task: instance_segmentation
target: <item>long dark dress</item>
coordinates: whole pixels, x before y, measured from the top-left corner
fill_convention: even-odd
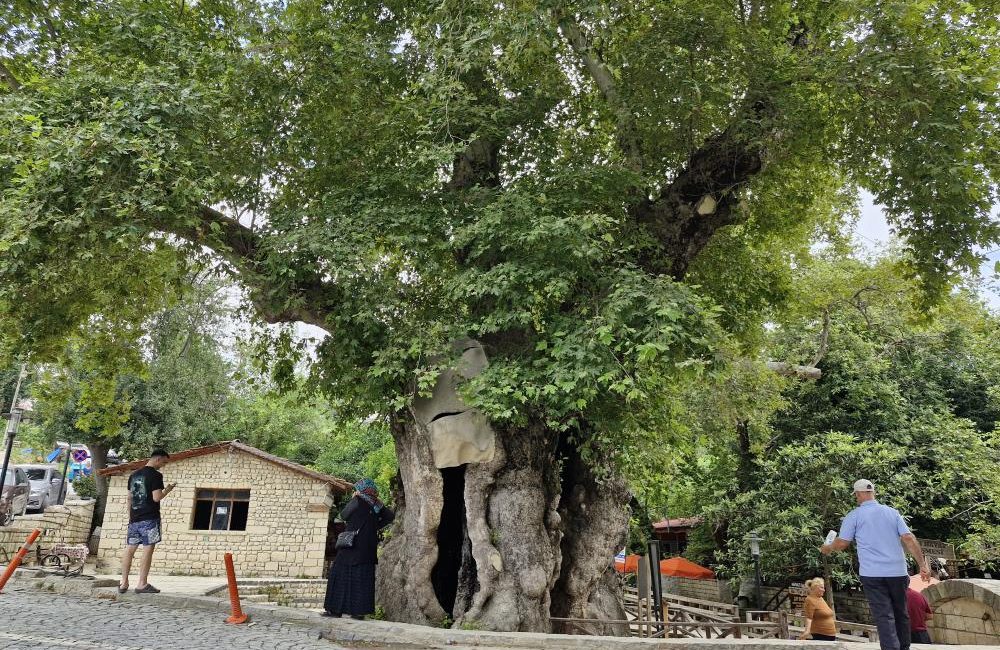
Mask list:
[[[375,575],[377,560],[378,531],[393,521],[395,512],[385,506],[376,514],[366,501],[355,495],[340,514],[340,518],[347,523],[347,530],[358,530],[353,548],[337,550],[334,562],[330,571],[324,609],[334,615],[345,614],[361,617],[375,612]]]

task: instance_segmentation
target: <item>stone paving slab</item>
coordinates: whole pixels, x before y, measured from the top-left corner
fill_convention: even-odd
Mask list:
[[[225,589],[227,579],[218,577],[186,576],[156,575],[149,575],[149,582],[166,593],[196,596],[205,595],[216,589]],[[100,581],[109,581],[117,585],[120,578],[119,574],[99,574],[94,577]],[[134,574],[131,578],[131,585],[133,589],[138,579]]]
[[[60,650],[64,648],[84,650],[343,650],[347,647],[320,638],[316,630],[304,626],[264,620],[249,626],[226,625],[222,616],[207,616],[202,611],[178,609],[168,610],[151,603],[131,602],[53,594],[24,587],[9,585],[0,596],[0,609],[3,621],[0,625],[0,650]]]
[[[254,621],[290,625],[310,630],[314,639],[321,637],[333,642],[329,645],[381,647],[402,644],[423,648],[475,648],[479,650],[513,649],[536,650],[780,650],[793,647],[821,650],[877,650],[878,644],[864,643],[745,639],[650,639],[531,633],[514,633],[445,629],[383,621],[357,621],[349,619],[330,619],[308,610],[245,602],[243,609]],[[97,599],[159,609],[188,610],[185,616],[196,616],[214,626],[229,613],[229,601],[217,597],[164,593],[153,595],[116,592],[117,580],[79,580],[44,577],[22,573],[15,578],[18,589],[32,589],[86,599]],[[981,650],[984,646],[927,645],[928,650]]]

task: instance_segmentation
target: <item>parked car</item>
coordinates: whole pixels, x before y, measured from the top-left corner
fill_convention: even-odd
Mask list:
[[[4,526],[10,524],[16,515],[24,515],[27,509],[28,499],[30,488],[30,483],[24,471],[15,467],[8,467],[6,474],[3,478],[2,491],[0,491],[0,525]]]
[[[42,513],[49,505],[58,504],[63,484],[63,477],[60,471],[53,466],[39,464],[37,465],[18,465],[17,467],[23,470],[27,476],[30,484],[30,489],[27,509],[37,510]]]

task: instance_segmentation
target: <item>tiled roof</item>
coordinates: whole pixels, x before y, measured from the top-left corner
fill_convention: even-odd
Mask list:
[[[343,479],[320,473],[288,460],[268,453],[254,447],[244,444],[237,440],[219,442],[205,446],[170,454],[170,462],[172,463],[204,455],[226,451],[233,450],[249,454],[315,480],[327,483],[340,492],[345,493],[353,489],[353,484]],[[147,459],[143,459],[106,468],[99,471],[102,476],[111,476],[129,473],[146,465]]]
[[[662,530],[680,528],[691,528],[696,526],[701,523],[701,517],[690,517],[686,518],[665,519],[652,524],[654,529],[658,530]]]

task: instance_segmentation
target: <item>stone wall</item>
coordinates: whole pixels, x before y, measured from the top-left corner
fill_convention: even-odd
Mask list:
[[[734,602],[728,581],[712,579],[708,580],[668,576],[662,576],[662,592],[709,601],[730,604]]]
[[[874,624],[866,597],[860,592],[834,592],[834,602],[837,619],[841,621],[847,621],[869,625]]]
[[[834,592],[834,604],[837,621],[846,621],[868,625],[873,624],[866,598],[862,592]],[[764,603],[768,602],[780,591],[777,587],[762,586],[761,593]],[[790,613],[798,613],[791,611],[791,599],[786,599],[779,608]]]
[[[923,590],[933,610],[933,617],[927,625],[934,643],[1000,646],[1000,580],[981,580],[955,579],[941,582]]]
[[[320,577],[323,572],[329,510],[333,502],[329,485],[246,453],[231,449],[168,463],[162,470],[165,482],[178,485],[161,503],[163,541],[157,548],[152,572],[186,575],[225,575],[224,553],[233,553],[238,576]],[[195,495],[198,489],[250,489],[249,515],[245,531],[193,530]],[[120,562],[127,525],[127,475],[110,476],[109,496],[99,553],[102,568],[114,570]]]
[[[248,602],[261,602],[290,607],[309,609],[322,609],[328,582],[324,579],[241,579],[238,581],[241,600]],[[207,593],[228,600],[228,586],[223,586]]]
[[[51,505],[43,513],[18,516],[11,525],[0,528],[0,547],[12,555],[21,547],[30,533],[35,529],[40,529],[42,533],[37,543],[45,548],[58,544],[86,544],[88,540],[94,508],[96,502],[92,500],[67,501],[64,505]],[[29,562],[35,555],[30,553],[24,561]]]

